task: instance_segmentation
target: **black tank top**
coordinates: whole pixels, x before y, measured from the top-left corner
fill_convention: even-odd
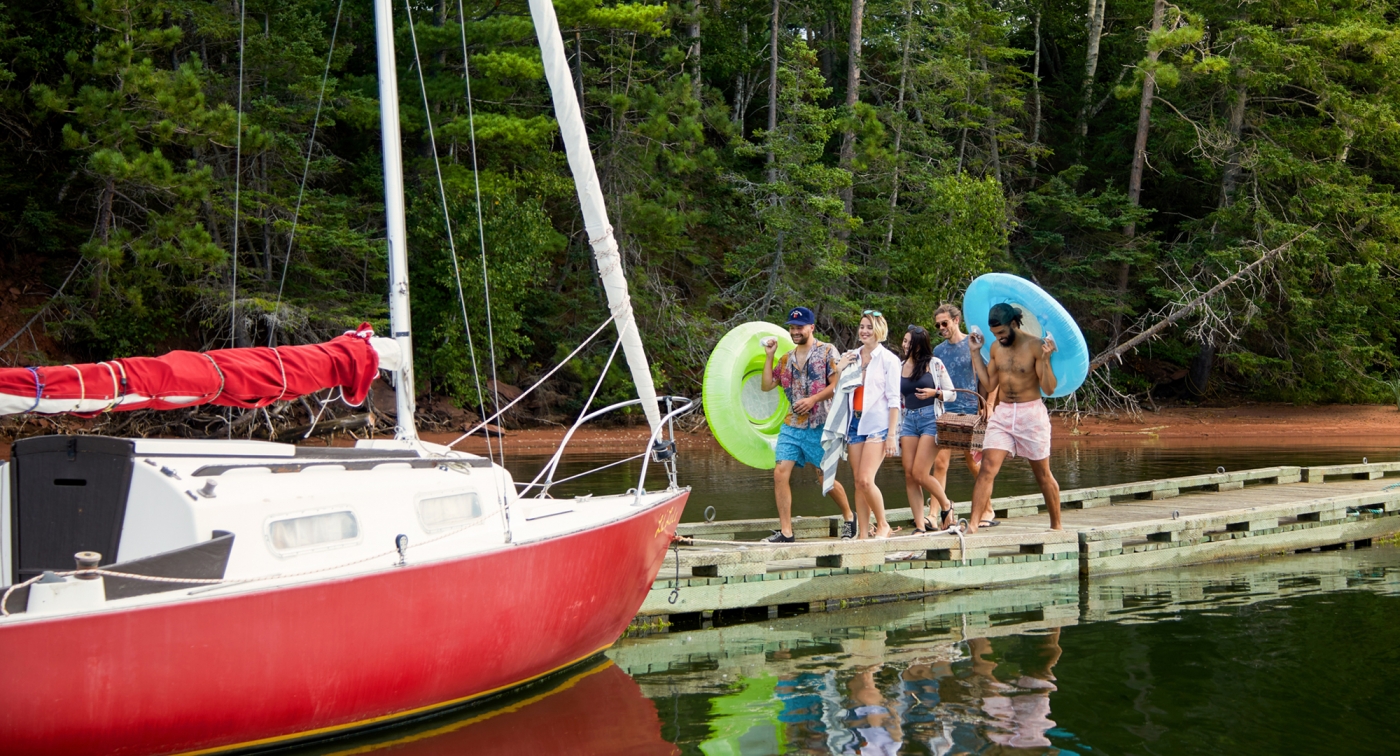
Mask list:
[[[920,399],[914,394],[917,388],[935,389],[936,385],[934,377],[930,371],[926,370],[917,379],[901,376],[901,392],[907,410],[917,410],[932,405],[938,400],[937,396],[927,399]]]

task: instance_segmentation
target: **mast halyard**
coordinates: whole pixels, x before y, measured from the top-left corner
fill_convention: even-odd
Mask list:
[[[631,305],[627,282],[613,230],[608,220],[602,192],[591,153],[556,14],[551,0],[528,0],[540,45],[543,66],[553,97],[554,108],[578,195],[588,237],[593,250],[614,322],[618,332],[637,393],[653,433],[659,432],[661,419],[651,374]]]
[[[412,358],[411,319],[409,301],[405,208],[395,51],[392,0],[374,0],[382,138],[382,150],[385,192],[386,224],[389,258],[389,293],[391,336],[400,347],[401,361],[397,374],[396,390],[397,438],[409,441],[417,441],[415,422],[415,387]]]

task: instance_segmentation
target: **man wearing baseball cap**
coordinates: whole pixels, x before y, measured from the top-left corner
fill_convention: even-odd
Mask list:
[[[767,541],[779,543],[794,541],[791,519],[792,499],[790,479],[793,468],[811,464],[817,471],[820,482],[823,451],[821,444],[822,432],[835,388],[832,380],[839,355],[833,345],[819,341],[814,337],[815,315],[807,307],[795,307],[789,311],[786,323],[795,348],[774,362],[777,343],[775,338],[764,343],[766,355],[761,387],[766,393],[781,384],[791,408],[780,430],[776,447],[777,464],[774,470],[775,495],[780,527]],[[855,536],[854,519],[844,488],[836,481],[829,495],[840,507],[844,521],[841,537],[850,538]]]

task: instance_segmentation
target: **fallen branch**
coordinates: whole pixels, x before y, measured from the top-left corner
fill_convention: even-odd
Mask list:
[[[311,436],[327,435],[339,431],[348,431],[372,426],[374,422],[373,413],[362,413],[317,423],[298,426],[277,432],[277,441],[293,440]]]
[[[1202,306],[1206,301],[1237,281],[1254,272],[1265,263],[1278,256],[1304,235],[1316,229],[1316,225],[1297,235],[1283,244],[1263,254],[1256,260],[1220,282],[1209,290],[1187,303],[1136,336],[1094,357],[1088,366],[1091,372],[1103,366],[1157,335],[1166,328],[1182,319]]]

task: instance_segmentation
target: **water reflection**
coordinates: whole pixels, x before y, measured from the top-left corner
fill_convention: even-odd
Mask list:
[[[433,756],[477,754],[700,754],[704,756],[977,754],[1374,753],[1393,752],[1393,703],[1400,690],[1400,548],[1382,547],[1191,567],[1179,570],[959,592],[745,624],[626,638],[607,652],[608,660],[484,709],[480,707],[298,753]]]
[[[379,735],[363,735],[348,743],[297,751],[305,755],[346,756],[353,754],[378,754],[398,756],[440,756],[552,754],[562,756],[593,756],[597,754],[624,754],[628,756],[672,756],[679,752],[677,746],[662,739],[656,707],[641,692],[637,683],[610,661],[604,660],[549,682],[543,687],[486,710],[475,709],[393,729]]]
[[[698,745],[705,756],[729,756],[788,753],[888,755],[907,753],[945,754],[1012,750],[1031,753],[1056,753],[1047,734],[1056,724],[1050,717],[1050,694],[1056,690],[1053,668],[1061,656],[1059,627],[1030,637],[1029,644],[1017,639],[966,638],[964,642],[940,641],[894,654],[878,632],[842,641],[840,655],[795,657],[786,651],[775,652],[773,662],[753,676],[742,675],[709,701],[710,737]],[[1027,651],[1027,663],[1020,667],[1001,658],[1017,649]],[[889,661],[912,653],[907,661]]]

